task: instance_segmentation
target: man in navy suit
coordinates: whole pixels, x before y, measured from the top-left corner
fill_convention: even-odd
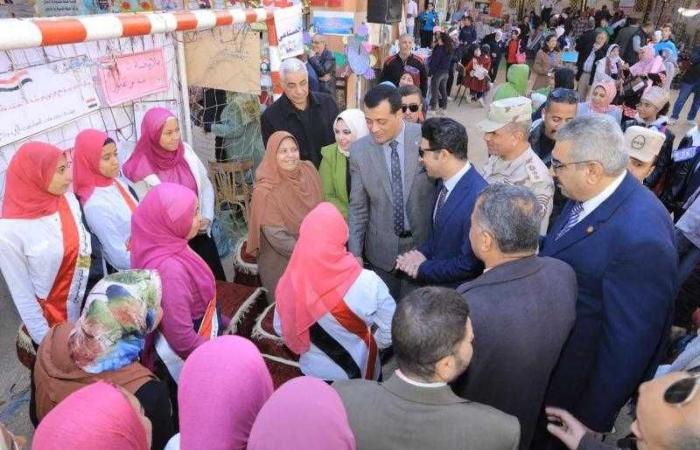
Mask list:
[[[483,271],[483,264],[474,255],[469,242],[470,217],[478,195],[488,185],[467,159],[468,139],[465,127],[450,118],[430,118],[422,126],[422,139],[419,151],[420,159],[429,177],[441,179],[431,213],[433,220],[432,231],[427,241],[415,249],[398,256],[396,267],[424,284],[455,287],[478,276]]]
[[[551,378],[545,403],[569,410],[594,432],[610,432],[619,411],[640,385],[653,374],[670,326],[673,300],[677,290],[677,257],[674,250],[673,226],[669,215],[657,197],[625,170],[628,160],[620,127],[606,115],[578,117],[558,131],[556,144],[552,154],[551,170],[562,192],[569,200],[544,241],[540,253],[566,262],[575,270],[578,282],[577,315],[575,324]]]

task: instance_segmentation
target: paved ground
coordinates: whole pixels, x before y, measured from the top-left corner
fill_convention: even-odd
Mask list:
[[[6,424],[10,430],[15,433],[31,437],[33,429],[28,419],[29,383],[29,372],[17,360],[15,352],[15,339],[19,321],[16,311],[7,292],[7,289],[0,276],[0,350],[0,408],[0,422]],[[463,104],[458,108],[455,102],[449,102],[448,107],[448,116],[465,124],[469,137],[469,157],[478,168],[482,167],[486,159],[486,150],[482,135],[475,124],[486,116],[485,110],[476,104]],[[679,138],[693,125],[682,121],[673,128]],[[629,419],[623,418],[618,422],[617,427],[624,436],[629,428]],[[208,140],[208,136],[196,134],[195,143]],[[690,102],[687,102],[685,110],[681,113],[681,119],[686,117]],[[229,273],[232,269],[231,261],[225,261],[224,265]],[[673,92],[674,101],[677,92]]]

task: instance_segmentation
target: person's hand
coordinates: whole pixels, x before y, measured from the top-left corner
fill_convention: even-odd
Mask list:
[[[330,74],[327,74],[320,77],[320,80],[325,82],[326,81],[330,81],[331,79],[331,78]]]
[[[568,449],[573,450],[577,449],[582,438],[589,430],[579,421],[568,412],[562,409],[553,407],[545,407],[548,421],[547,430],[553,435],[562,441]]]
[[[420,266],[426,259],[424,255],[420,252],[416,250],[412,250],[397,257],[397,263],[396,265],[397,269],[401,270],[411,277],[416,279],[418,272]]]

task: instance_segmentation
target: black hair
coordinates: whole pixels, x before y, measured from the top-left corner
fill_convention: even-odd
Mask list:
[[[556,43],[555,47],[550,51],[555,52],[559,52],[561,51],[557,37],[555,33],[552,33],[544,37],[541,48],[545,53],[550,53],[549,47],[547,46],[547,42],[551,39],[555,39]]]
[[[469,305],[455,290],[442,287],[424,287],[411,292],[398,303],[393,318],[391,331],[394,350],[399,369],[405,374],[417,376],[425,380],[431,380],[435,372],[435,364],[441,359],[455,353],[457,346],[465,339],[466,327],[469,316]]]
[[[547,110],[552,103],[578,104],[579,98],[577,91],[572,89],[562,88],[557,88],[550,92],[547,98]]]
[[[364,103],[367,108],[375,108],[379,106],[382,101],[388,101],[391,113],[395,114],[401,109],[401,96],[397,88],[383,84],[379,84],[367,92],[364,97]]]
[[[575,74],[572,69],[563,67],[554,70],[554,89],[559,88],[564,88],[573,90],[575,87]]]
[[[103,145],[104,146],[111,144],[115,144],[115,141],[111,138],[108,137],[104,142]]]
[[[422,93],[419,87],[418,87],[414,85],[403,85],[405,86],[401,86],[397,89],[399,90],[399,94],[403,97],[411,95],[418,95],[420,98],[422,103],[423,100]]]
[[[422,137],[428,141],[431,148],[438,149],[445,149],[456,157],[461,160],[467,160],[468,154],[468,138],[466,130],[464,126],[458,122],[452,119],[444,117],[434,117],[426,120],[422,125]]]

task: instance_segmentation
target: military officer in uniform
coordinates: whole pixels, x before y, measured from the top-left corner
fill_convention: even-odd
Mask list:
[[[533,150],[528,141],[532,107],[530,99],[523,97],[516,97],[495,101],[491,103],[487,119],[480,122],[478,127],[485,133],[484,137],[488,149],[489,157],[483,169],[482,177],[490,184],[499,183],[524,186],[528,188],[535,194],[540,210],[541,221],[540,231],[542,235],[546,234],[553,203],[554,187],[554,182],[546,166]]]

